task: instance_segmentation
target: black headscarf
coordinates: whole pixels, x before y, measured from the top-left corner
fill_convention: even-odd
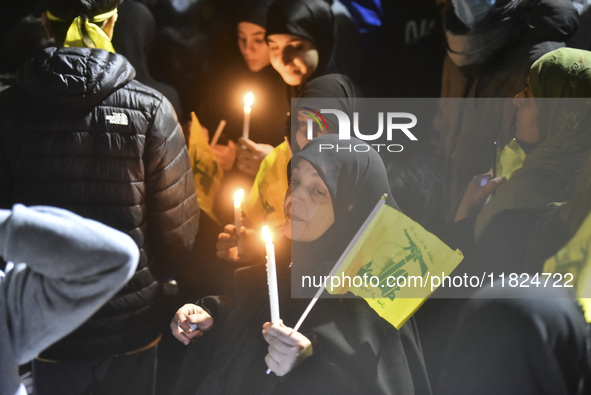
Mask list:
[[[319,152],[320,144],[344,145],[337,135],[329,134],[314,139],[292,158],[288,171],[292,171],[290,165],[304,159],[313,166],[327,187],[333,204],[335,223],[318,239],[311,242],[292,242],[292,277],[297,278],[301,275],[327,275],[350,241],[383,195],[388,194],[386,204],[399,210],[397,203],[391,195],[385,166],[380,156],[372,147],[366,152],[353,152],[332,150]],[[345,144],[361,145],[366,143],[353,137]]]
[[[349,78],[342,74],[336,74],[334,73],[321,76],[306,84],[301,94],[300,98],[333,98],[337,104],[336,108],[350,114],[353,110],[354,98],[358,97],[357,89]]]
[[[240,22],[249,22],[255,24],[264,28],[266,28],[267,13],[270,6],[273,2],[273,0],[242,0],[239,6],[236,19],[237,23]]]
[[[319,63],[315,72],[310,76],[309,80],[337,69],[334,64],[334,55],[336,46],[335,41],[336,27],[333,14],[329,4],[325,1],[321,0],[276,0],[269,8],[267,16],[266,36],[273,34],[293,34],[308,39],[315,45],[318,50],[319,56]]]
[[[298,100],[294,105],[294,113],[291,117],[291,128],[292,134],[296,133],[298,128],[297,110],[302,107],[307,107],[306,99],[330,99],[330,108],[340,110],[346,113],[351,118],[354,108],[355,98],[358,98],[358,90],[349,78],[345,75],[332,73],[324,75],[314,79],[306,84]],[[299,152],[300,150],[297,144],[292,144],[291,147],[293,153]],[[290,140],[295,142],[295,135],[292,135]],[[321,109],[314,109],[318,111]]]

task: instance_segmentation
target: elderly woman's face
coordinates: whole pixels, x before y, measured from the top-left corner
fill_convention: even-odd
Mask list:
[[[269,64],[269,51],[267,43],[265,39],[265,28],[256,24],[248,22],[240,22],[237,27],[238,43],[240,51],[249,69],[253,72],[257,72],[261,70]]]
[[[307,160],[301,160],[292,165],[291,178],[291,186],[286,195],[284,206],[285,221],[284,234],[293,241],[306,242],[314,241],[323,235],[335,221],[332,201],[327,187],[312,165]]]
[[[291,34],[272,34],[267,37],[269,47],[271,64],[279,73],[287,84],[293,86],[297,86],[303,84],[317,69],[319,62],[319,54],[315,45],[309,40],[299,36]]]

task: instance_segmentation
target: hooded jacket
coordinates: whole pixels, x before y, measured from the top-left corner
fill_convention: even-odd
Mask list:
[[[447,56],[444,63],[442,89],[442,97],[512,97],[522,88],[530,68],[534,61],[544,54],[565,45],[564,42],[575,33],[578,25],[578,15],[570,0],[523,0],[518,2],[505,2],[492,9],[483,21],[476,27],[467,27],[456,17],[453,8],[448,9],[445,18],[445,29],[447,37]]]
[[[160,312],[161,286],[152,274],[173,275],[192,247],[198,228],[199,211],[190,164],[183,137],[172,106],[162,94],[134,80],[135,70],[123,56],[98,49],[78,48],[48,48],[26,63],[17,75],[19,85],[4,91],[0,96],[0,207],[8,207],[14,203],[51,205],[68,209],[80,215],[97,220],[129,234],[141,250],[137,272],[120,292],[80,328],[45,352],[42,357],[54,360],[107,356],[136,350],[154,341],[159,336],[162,318]]]
[[[34,358],[39,352],[78,326],[111,297],[134,274],[139,254],[137,247],[128,236],[96,222],[82,218],[67,211],[51,207],[26,207],[16,204],[11,211],[0,209],[0,257],[8,261],[6,273],[0,268],[0,390],[2,394],[28,394],[19,379],[18,367]],[[86,256],[92,264],[80,264],[80,256]]]

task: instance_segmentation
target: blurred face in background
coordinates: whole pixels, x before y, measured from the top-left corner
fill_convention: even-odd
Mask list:
[[[528,77],[524,88],[514,97],[513,102],[517,108],[516,131],[516,135],[517,139],[526,143],[533,144],[538,143],[540,139],[540,136],[538,128],[538,110],[532,93],[529,84],[529,79]]]
[[[240,22],[237,27],[238,39],[238,45],[241,53],[249,69],[253,72],[257,72],[261,70],[265,67],[270,64],[269,55],[269,48],[265,39],[265,28],[250,22]]]
[[[291,34],[273,34],[268,36],[270,59],[273,68],[277,70],[287,84],[293,86],[299,86],[306,82],[311,75],[316,71],[319,63],[319,54],[316,46],[309,40],[299,36]]]

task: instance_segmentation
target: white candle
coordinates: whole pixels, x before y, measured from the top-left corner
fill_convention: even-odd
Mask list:
[[[249,129],[250,119],[251,107],[254,101],[254,96],[252,92],[248,92],[244,97],[244,111],[243,134],[243,138],[245,139],[249,139]]]
[[[242,255],[242,246],[240,234],[241,224],[242,218],[241,203],[244,196],[244,192],[243,189],[240,189],[234,193],[234,213],[235,225],[238,236],[238,242],[237,249],[238,255]]]
[[[271,321],[274,324],[278,324],[280,320],[279,307],[279,302],[277,281],[276,266],[274,247],[272,240],[272,236],[268,226],[263,226],[262,230],[264,241],[265,239],[267,266],[267,273],[269,296],[270,301]]]
[[[226,121],[225,120],[221,120],[218,126],[210,143],[210,146],[212,146],[216,145],[222,132],[226,125]]]

